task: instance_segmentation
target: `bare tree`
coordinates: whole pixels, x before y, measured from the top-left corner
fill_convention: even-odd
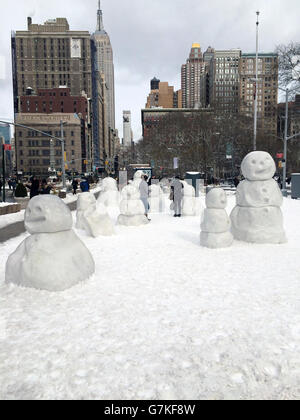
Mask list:
[[[291,89],[300,89],[300,43],[298,42],[294,43],[292,42],[287,45],[281,45],[277,46],[276,51],[278,53],[279,71],[279,84],[285,88],[289,87]]]

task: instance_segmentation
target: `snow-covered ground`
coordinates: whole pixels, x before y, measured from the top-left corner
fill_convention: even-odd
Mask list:
[[[91,251],[96,262],[96,273],[90,280],[63,293],[50,293],[4,285],[4,268],[7,257],[28,234],[23,235],[0,245],[0,399],[50,399],[54,398],[113,399],[298,399],[300,395],[300,286],[300,201],[285,199],[283,210],[289,243],[284,245],[252,245],[235,241],[232,248],[213,250],[199,247],[200,220],[196,217],[174,218],[167,214],[153,214],[149,225],[138,228],[116,227],[116,236],[90,239],[81,231],[76,231]],[[228,212],[234,206],[234,196],[229,196]]]

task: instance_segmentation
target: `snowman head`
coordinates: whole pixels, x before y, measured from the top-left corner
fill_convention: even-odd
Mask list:
[[[246,179],[252,181],[265,181],[272,178],[276,172],[276,168],[275,163],[272,157],[269,153],[262,151],[255,151],[248,154],[244,159],[242,163],[241,168],[243,174]]]
[[[139,170],[135,172],[134,176],[134,180],[136,180],[140,181],[142,176],[145,175],[143,171]]]
[[[227,199],[225,191],[221,188],[214,188],[208,192],[206,196],[206,206],[207,208],[216,209],[225,209],[227,205]]]
[[[103,179],[102,184],[102,188],[103,186],[104,191],[113,191],[117,190],[117,184],[116,180],[111,177],[106,177],[108,178]]]
[[[25,227],[28,232],[32,234],[39,233],[53,233],[63,231],[71,230],[73,224],[72,215],[66,204],[59,198],[53,195],[39,195],[30,200],[25,212]]]
[[[90,192],[84,192],[79,195],[77,202],[77,210],[80,211],[84,211],[90,208],[91,207],[95,209],[96,209],[96,200],[94,194]]]

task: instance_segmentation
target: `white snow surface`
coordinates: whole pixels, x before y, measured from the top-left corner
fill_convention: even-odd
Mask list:
[[[235,241],[230,248],[213,250],[199,247],[200,217],[174,218],[167,214],[153,214],[149,225],[141,227],[116,226],[116,236],[92,239],[81,231],[76,231],[91,252],[96,262],[96,273],[91,279],[64,292],[56,293],[27,289],[4,284],[4,267],[8,256],[27,235],[27,233],[0,245],[0,399],[252,399],[300,399],[299,377],[300,373],[300,260],[300,201],[285,199],[283,206],[284,221],[289,243],[281,245],[255,245]],[[228,200],[227,213],[236,205],[233,194]]]

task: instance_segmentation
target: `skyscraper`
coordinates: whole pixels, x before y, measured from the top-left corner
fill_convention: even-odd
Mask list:
[[[132,138],[131,119],[131,111],[127,110],[129,111],[123,111],[123,146],[128,147],[130,147],[132,143]]]
[[[183,64],[181,70],[181,77],[182,99],[182,108],[193,108],[201,106],[201,78],[205,71],[205,65],[202,54],[200,44],[194,43],[191,50],[189,57],[186,62],[186,64]]]
[[[97,69],[100,73],[104,74],[106,87],[107,87],[106,97],[107,103],[107,119],[109,128],[115,129],[115,98],[114,75],[113,52],[109,36],[104,29],[102,12],[100,4],[100,0],[98,0],[97,23],[97,27],[95,32],[92,37],[96,48],[96,55],[95,60]]]

